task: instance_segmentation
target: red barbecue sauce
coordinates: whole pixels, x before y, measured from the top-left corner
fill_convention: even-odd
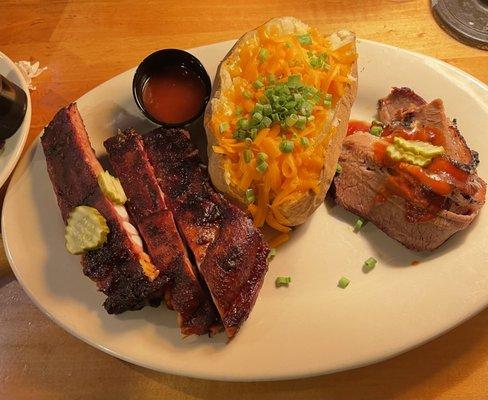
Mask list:
[[[447,198],[455,188],[466,191],[469,173],[461,169],[446,157],[440,156],[433,159],[431,163],[424,168],[404,162],[393,161],[386,153],[387,146],[391,143],[396,135],[408,140],[420,140],[439,146],[444,145],[445,141],[443,133],[435,128],[431,127],[409,130],[402,127],[395,127],[387,126],[382,133],[382,142],[375,143],[375,161],[379,165],[390,169],[390,175],[385,182],[385,186],[381,193],[377,195],[376,201],[380,203],[384,201],[391,195],[396,195],[406,200],[406,219],[411,222],[426,221],[433,219],[444,206]]]
[[[201,110],[206,95],[204,83],[198,75],[194,72],[181,66],[170,66],[149,77],[144,86],[142,99],[146,110],[156,119],[161,122],[172,124],[182,123],[191,119],[197,115]]]
[[[371,126],[369,122],[357,120],[350,120],[348,124],[347,135],[348,136],[353,134],[359,131],[368,132]]]

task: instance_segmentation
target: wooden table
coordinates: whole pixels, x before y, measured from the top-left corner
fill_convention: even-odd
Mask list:
[[[32,93],[33,115],[28,145],[57,110],[102,82],[138,64],[144,56],[157,49],[168,47],[188,48],[234,38],[275,16],[294,15],[329,32],[344,27],[354,30],[358,36],[387,43],[437,57],[468,72],[483,81],[488,83],[488,53],[462,45],[443,32],[434,22],[426,0],[410,1],[365,0],[361,1],[285,1],[233,0],[224,5],[218,1],[132,1],[35,1],[1,0],[0,5],[0,50],[15,60],[35,58],[50,69],[36,80],[38,90]],[[161,374],[120,361],[94,349],[69,335],[41,314],[24,293],[8,268],[7,262],[0,257],[0,349],[0,399],[120,399],[124,398],[169,399],[475,399],[488,398],[488,310],[432,342],[391,360],[372,366],[322,377],[277,383],[219,383]]]

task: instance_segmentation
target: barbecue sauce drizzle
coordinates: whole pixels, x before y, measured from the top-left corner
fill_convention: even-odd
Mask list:
[[[349,136],[359,131],[368,132],[370,129],[371,125],[369,122],[358,120],[350,120],[348,124],[348,127],[346,136]]]
[[[416,127],[409,129],[402,125],[388,126],[382,132],[382,141],[375,143],[374,153],[376,163],[380,166],[389,169],[391,175],[387,178],[383,190],[377,195],[375,200],[380,203],[385,201],[390,195],[396,195],[406,200],[406,219],[410,222],[418,222],[427,221],[435,218],[439,211],[448,206],[448,197],[452,192],[456,188],[463,192],[469,192],[468,185],[469,173],[459,168],[449,159],[443,155],[434,158],[430,164],[423,168],[418,166],[392,160],[386,153],[386,149],[396,136],[409,140],[418,140],[430,143],[437,146],[443,146],[445,142],[444,134],[439,130],[433,127]]]

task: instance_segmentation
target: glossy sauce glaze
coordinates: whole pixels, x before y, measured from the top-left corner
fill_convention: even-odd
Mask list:
[[[369,122],[358,120],[350,120],[348,124],[347,135],[348,136],[353,134],[359,131],[368,132],[370,129],[371,125]]]
[[[396,195],[407,200],[406,207],[406,219],[411,222],[425,221],[435,218],[439,211],[447,206],[448,197],[457,188],[463,193],[469,193],[468,182],[470,174],[462,169],[451,160],[443,155],[434,158],[431,163],[424,168],[404,162],[393,161],[387,154],[386,149],[396,136],[409,140],[420,140],[439,146],[445,144],[445,138],[441,131],[432,127],[409,129],[399,126],[387,126],[382,133],[382,140],[375,143],[374,153],[376,164],[388,168],[390,174],[386,180],[384,189],[376,198],[376,202],[383,202],[391,195]]]
[[[190,120],[199,114],[202,110],[206,94],[204,82],[196,73],[182,66],[171,66],[163,69],[156,74],[150,76],[144,85],[142,99],[146,110],[156,119],[161,122],[171,124],[176,124],[183,123]]]

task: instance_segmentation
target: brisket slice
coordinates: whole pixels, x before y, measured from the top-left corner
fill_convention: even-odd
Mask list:
[[[484,202],[486,187],[485,183],[475,174],[472,178],[472,185],[480,186],[475,195],[467,199],[457,192],[458,199],[453,198],[448,209],[442,209],[433,219],[426,221],[409,222],[405,217],[406,207],[406,200],[396,195],[389,196],[385,201],[380,202],[376,201],[383,190],[385,182],[389,175],[388,170],[375,164],[374,144],[381,140],[368,133],[359,132],[347,137],[343,143],[342,151],[339,161],[343,171],[334,179],[336,202],[346,209],[373,223],[391,237],[411,249],[418,251],[434,250],[455,233],[466,228],[475,218]]]
[[[105,218],[110,231],[106,243],[98,249],[85,252],[81,260],[84,274],[97,283],[98,289],[108,296],[103,305],[109,313],[119,313],[129,310],[137,310],[148,304],[157,305],[162,301],[166,277],[162,274],[152,281],[144,273],[141,267],[141,261],[148,258],[141,246],[132,239],[127,229],[134,229],[123,216],[125,209],[110,202],[103,194],[98,186],[97,177],[102,170],[89,141],[82,119],[75,104],[72,104],[60,110],[45,129],[41,139],[48,171],[65,224],[70,212],[75,206],[84,205],[96,208]]]
[[[477,153],[470,150],[455,123],[447,118],[442,100],[437,99],[427,103],[410,89],[406,88],[394,88],[386,98],[378,100],[378,112],[379,120],[386,125],[391,124],[401,124],[408,127],[414,126],[420,128],[428,126],[433,127],[445,133],[447,138],[444,147],[447,154],[455,160],[463,164],[476,168],[478,160]]]
[[[147,247],[148,252],[160,274],[167,276],[169,281],[166,291],[165,296],[168,307],[175,310],[178,314],[178,320],[182,334],[186,335],[195,334],[200,335],[218,330],[219,320],[218,314],[207,291],[201,285],[188,257],[181,238],[176,227],[172,212],[168,210],[163,194],[159,186],[152,167],[149,161],[140,136],[136,131],[130,129],[105,141],[104,145],[107,150],[111,164],[123,187],[128,199],[126,205],[132,219],[137,226]]]
[[[207,171],[200,164],[197,152],[190,140],[188,132],[178,129],[156,129],[143,137],[145,148],[169,207],[172,211],[180,231],[193,254],[200,272],[211,294],[221,318],[228,337],[233,337],[248,316],[255,302],[267,271],[267,255],[269,250],[259,230],[253,226],[251,219],[240,209],[229,202],[214,190],[210,183]]]
[[[343,207],[372,222],[390,236],[411,249],[419,251],[432,250],[438,247],[455,233],[465,228],[475,219],[484,203],[486,191],[486,183],[475,174],[478,158],[476,153],[471,151],[454,123],[446,117],[442,101],[438,99],[428,103],[408,88],[394,88],[390,94],[378,103],[378,112],[380,120],[388,127],[404,127],[408,129],[431,127],[436,129],[444,135],[445,141],[444,146],[447,158],[461,169],[469,173],[466,190],[462,192],[456,188],[444,199],[432,195],[438,203],[441,199],[441,208],[431,220],[409,221],[406,217],[406,209],[411,206],[404,198],[393,194],[379,201],[383,196],[386,181],[391,175],[392,171],[377,164],[374,152],[375,144],[385,141],[362,131],[345,138],[339,162],[343,170],[334,180],[336,202]],[[430,190],[417,183],[422,191],[427,192]]]
[[[378,117],[381,122],[385,124],[389,124],[402,119],[401,113],[416,109],[420,106],[426,104],[425,100],[410,89],[406,87],[398,88],[395,87],[387,97],[383,98],[378,101]]]

